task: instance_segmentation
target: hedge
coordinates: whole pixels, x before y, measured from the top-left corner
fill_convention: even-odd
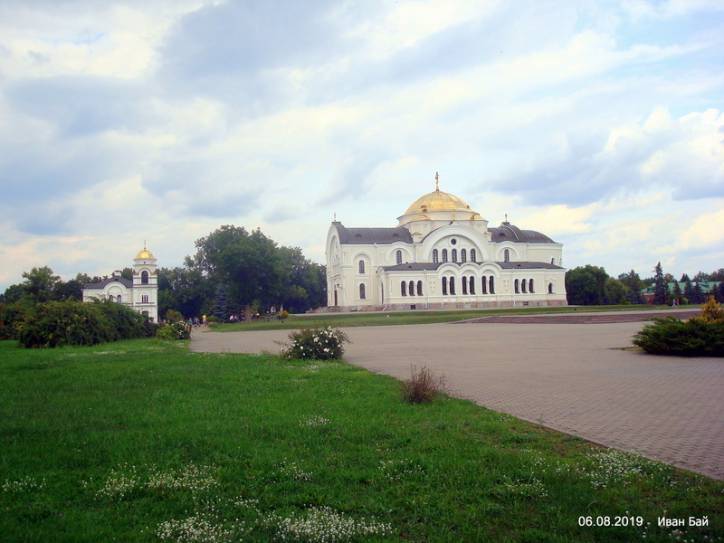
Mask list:
[[[76,301],[54,301],[34,306],[18,327],[18,338],[24,347],[56,347],[66,345],[91,345],[106,342],[154,335],[156,327],[149,323],[145,323],[142,316],[128,307],[112,302],[85,303]]]

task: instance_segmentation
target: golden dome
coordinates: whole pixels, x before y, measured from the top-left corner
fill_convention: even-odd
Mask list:
[[[436,190],[420,197],[411,204],[404,215],[409,215],[421,213],[436,212],[442,211],[447,212],[465,212],[474,213],[469,204],[455,195],[437,190]]]
[[[141,259],[146,260],[155,258],[153,254],[144,246],[144,248],[140,251],[138,253],[135,258],[137,260]]]

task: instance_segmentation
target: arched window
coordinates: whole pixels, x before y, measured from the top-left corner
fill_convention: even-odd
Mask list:
[[[455,279],[454,277],[450,277],[449,280],[449,288],[451,296],[456,294],[455,289]]]
[[[468,284],[467,277],[463,276],[461,278],[462,289],[462,293],[463,295],[467,295],[468,293]]]
[[[122,301],[122,297],[121,295],[117,295],[116,300],[117,303],[121,303]]]
[[[365,284],[360,284],[359,287],[359,298],[363,300],[366,299],[366,291]]]
[[[402,296],[406,296],[407,294],[406,290],[407,284],[405,281],[402,281],[401,284],[401,294]]]
[[[365,264],[364,260],[359,260],[358,265],[358,273],[360,274],[364,274],[365,272]]]
[[[410,281],[409,284],[409,289],[408,289],[410,297],[415,295],[415,283],[414,281]]]
[[[475,249],[471,249],[470,252],[470,259],[473,263],[477,262],[476,257],[476,251]]]
[[[534,293],[534,281],[533,279],[529,279],[529,281],[528,288],[530,293]]]
[[[495,294],[495,289],[494,276],[490,276],[489,279],[489,293],[491,294]]]
[[[470,276],[469,279],[469,292],[471,295],[475,295],[475,278],[474,276]]]
[[[141,303],[149,303],[149,296],[147,295],[142,295],[141,298]]]
[[[467,261],[467,253],[466,249],[462,248],[461,251],[460,255],[461,257],[461,262],[463,262],[463,263]]]
[[[448,262],[448,253],[447,249],[443,249],[442,252],[442,262],[444,263]]]
[[[487,280],[486,276],[483,276],[482,279],[481,283],[482,285],[482,294],[484,294],[484,295],[488,293],[487,284]]]
[[[418,280],[417,285],[417,294],[418,296],[422,296],[423,294],[423,284],[421,280]]]
[[[402,252],[401,250],[397,250],[396,253],[396,263],[398,264],[402,264]]]
[[[553,283],[549,283],[548,288],[548,294],[553,294]]]
[[[432,257],[433,263],[437,263],[439,262],[439,258],[438,249],[434,249],[432,253]]]
[[[525,293],[527,292],[526,285],[527,284],[526,279],[522,279],[522,292]]]
[[[149,275],[148,271],[145,270],[141,272],[141,283],[144,284],[149,284]]]
[[[452,249],[452,262],[457,263],[457,249]]]
[[[516,294],[520,293],[519,279],[515,279],[514,284],[514,291]]]
[[[442,277],[442,293],[443,295],[447,295],[448,294],[447,283],[447,277]]]
[[[509,249],[506,248],[504,251],[504,262],[510,262],[510,253]]]

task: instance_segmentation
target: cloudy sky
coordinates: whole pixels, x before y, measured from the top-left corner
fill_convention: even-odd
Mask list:
[[[122,3],[73,0],[2,0],[0,8],[0,289],[19,280],[22,271],[45,263],[67,278],[79,271],[104,274],[129,263],[145,238],[163,266],[177,265],[194,250],[194,240],[224,223],[258,227],[283,244],[299,246],[313,259],[322,262],[326,229],[334,213],[347,226],[391,226],[413,200],[434,188],[434,171],[440,171],[441,189],[461,196],[495,226],[508,214],[519,227],[539,230],[564,243],[564,265],[598,264],[614,275],[633,267],[647,276],[658,260],[673,274],[724,267],[724,4],[719,0],[605,3],[584,2],[278,1],[130,0]]]

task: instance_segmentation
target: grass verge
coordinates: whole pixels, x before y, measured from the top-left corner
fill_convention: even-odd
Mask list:
[[[530,315],[587,312],[643,311],[665,309],[672,309],[668,306],[638,305],[610,305],[606,306],[526,307],[477,310],[417,311],[398,311],[383,313],[370,313],[340,314],[330,313],[299,316],[291,315],[285,320],[256,321],[220,324],[215,322],[210,325],[212,330],[223,332],[304,328],[330,325],[334,327],[345,327],[426,324],[452,322],[487,316],[514,315]],[[697,309],[701,306],[691,305],[685,308]]]
[[[704,540],[722,535],[724,484],[634,456],[608,450],[447,396],[422,406],[401,402],[398,381],[339,362],[302,363],[266,356],[191,353],[183,346],[151,340],[135,340],[84,348],[25,351],[12,342],[0,342],[0,533],[3,541],[323,541],[361,540],[382,541],[626,541]],[[579,527],[579,517],[642,516],[642,527]],[[708,517],[707,528],[658,528],[657,516],[673,518]]]

